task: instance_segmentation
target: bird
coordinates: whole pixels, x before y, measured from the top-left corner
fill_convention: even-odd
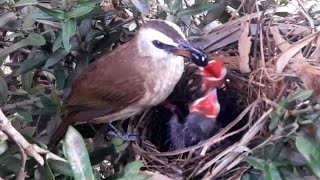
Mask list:
[[[198,99],[191,104],[189,114],[185,117],[182,116],[181,113],[177,112],[173,115],[169,121],[170,136],[169,138],[171,142],[172,149],[176,150],[188,147],[196,144],[213,136],[217,131],[219,127],[215,121],[219,113],[220,109],[220,105],[217,98],[217,94],[216,89],[211,90],[213,91],[207,93],[204,97]]]
[[[208,62],[208,58],[206,54],[202,49],[194,47],[187,41],[186,37],[178,26],[172,22],[164,20],[150,20],[141,27],[133,39],[117,48],[111,52],[102,56],[92,63],[78,75],[73,81],[71,85],[71,91],[64,101],[64,107],[67,112],[65,116],[51,137],[48,144],[49,147],[55,147],[63,137],[69,126],[75,123],[80,122],[95,123],[93,124],[107,123],[131,117],[140,113],[147,108],[155,106],[162,102],[168,97],[183,74],[185,65],[184,58],[189,59],[198,66],[205,67]]]

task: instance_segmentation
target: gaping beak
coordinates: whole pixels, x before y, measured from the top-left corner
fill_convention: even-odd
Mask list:
[[[219,59],[210,61],[206,67],[202,68],[200,68],[200,73],[202,80],[203,88],[202,86],[203,91],[205,91],[206,92],[219,87],[223,85],[225,76],[226,76],[227,70],[224,66],[223,62],[220,60]]]
[[[178,46],[171,49],[171,52],[177,55],[185,57],[192,60],[195,64],[199,66],[204,67],[208,64],[208,58],[205,52],[202,50],[198,48],[193,47],[189,42],[185,41],[180,41],[179,45]]]
[[[190,112],[199,112],[203,114],[207,117],[213,119],[215,119],[218,115],[220,111],[220,105],[218,101],[216,89],[213,90],[207,94],[206,95],[206,96],[199,99],[194,102],[193,103],[190,107]]]

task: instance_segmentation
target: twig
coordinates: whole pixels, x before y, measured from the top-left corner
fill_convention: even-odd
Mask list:
[[[37,97],[27,100],[19,102],[12,104],[8,104],[2,107],[0,107],[4,113],[5,112],[16,108],[19,108],[33,104],[35,104],[41,101],[40,97]]]
[[[25,168],[27,157],[25,150],[18,144],[19,152],[20,150],[21,160],[21,166],[19,170],[18,174],[16,178],[16,180],[24,180],[26,175]]]

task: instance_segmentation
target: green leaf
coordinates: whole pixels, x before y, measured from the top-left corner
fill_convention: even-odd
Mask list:
[[[76,21],[70,19],[65,21],[64,20],[62,27],[62,39],[64,47],[68,52],[71,48],[70,42],[69,42],[71,37],[75,34],[76,28]]]
[[[38,1],[36,0],[21,0],[17,2],[17,4],[16,2],[14,6],[17,7],[27,6],[32,5],[37,5],[38,3]]]
[[[20,75],[21,74],[25,73],[39,66],[40,66],[45,63],[46,59],[47,59],[47,55],[44,51],[40,50],[34,50],[28,55],[27,59],[23,61],[21,65],[13,75],[16,76]]]
[[[60,48],[62,47],[62,33],[63,32],[59,31],[58,35],[54,42],[52,46],[52,52],[54,52]]]
[[[143,162],[141,161],[135,161],[128,163],[124,168],[124,170],[125,176],[129,176],[127,177],[138,174],[140,172],[140,168],[143,166]]]
[[[59,9],[49,9],[45,7],[38,5],[37,7],[44,12],[53,17],[55,17],[62,20],[63,19],[65,19],[65,12]]]
[[[8,148],[8,146],[7,141],[5,141],[1,140],[0,143],[0,155],[2,155]]]
[[[6,102],[8,98],[8,88],[7,84],[3,78],[2,77],[1,75],[0,78],[0,104],[2,104],[6,103]]]
[[[296,140],[296,144],[297,148],[307,161],[309,166],[313,172],[316,176],[320,177],[320,147],[318,143],[317,145],[314,141],[304,137],[297,137]]]
[[[264,159],[268,159],[273,161],[274,160],[278,158],[276,157],[278,157],[280,153],[283,148],[283,144],[280,140],[279,142],[275,142],[275,143],[264,148]]]
[[[32,122],[33,120],[31,113],[32,112],[27,111],[23,109],[17,109],[17,111],[14,115],[14,116],[16,120],[20,120],[26,122]]]
[[[73,176],[73,172],[69,163],[63,162],[61,161],[48,159],[48,163],[53,172],[61,174],[68,176]]]
[[[59,66],[55,68],[54,73],[54,74],[56,78],[56,88],[59,90],[63,90],[64,87],[66,82],[67,76],[68,75],[67,70],[63,69],[65,68],[63,67],[59,65]]]
[[[33,72],[31,71],[28,72],[21,75],[21,77],[22,89],[28,91],[32,86],[33,76]]]
[[[15,19],[16,15],[16,13],[12,12],[6,12],[8,13],[1,14],[0,19],[0,27],[4,25],[10,21]]]
[[[144,15],[148,13],[149,11],[149,1],[147,0],[130,0],[137,10],[139,11]]]
[[[46,41],[42,35],[35,33],[30,33],[28,37],[26,39],[29,44],[34,46],[39,47],[46,44]]]
[[[87,149],[83,139],[79,132],[74,128],[71,126],[69,126],[68,130],[65,137],[65,144],[64,142],[63,148],[64,154],[71,166],[71,168],[73,172],[73,177],[77,180],[85,180],[94,179],[93,173]]]
[[[182,0],[165,0],[165,4],[167,4],[167,8],[168,6],[169,11],[175,14],[180,8],[182,4]]]
[[[297,101],[295,100],[303,101],[308,100],[306,99],[310,98],[313,93],[313,90],[303,90],[301,91],[300,91],[296,93],[288,98],[288,102]]]
[[[196,15],[201,13],[205,13],[204,12],[209,10],[215,7],[216,5],[216,3],[205,3],[201,4],[195,4],[191,6],[181,10],[180,9],[176,15],[177,17],[190,16]]]
[[[246,159],[245,160],[252,166],[256,169],[263,170],[264,164],[265,161],[256,157],[253,157],[249,156],[244,158]]]
[[[269,125],[268,126],[269,130],[272,131],[276,129],[279,123],[281,118],[279,114],[278,113],[274,111],[275,112],[271,112],[270,117],[271,115],[271,121]]]
[[[68,53],[69,52],[64,49],[65,48],[60,48],[60,49],[56,51],[52,54],[51,54],[46,62],[47,63],[43,66],[46,68],[48,68],[54,65],[64,58]]]
[[[268,180],[282,180],[283,178],[281,176],[279,171],[276,166],[272,163],[269,164],[267,163],[264,164],[264,169],[265,179]]]
[[[42,179],[49,180],[55,180],[54,176],[48,164],[47,159],[45,159],[45,163],[44,166],[37,166],[37,168],[35,174],[35,178],[33,179],[38,180],[44,180]]]
[[[67,18],[70,18],[68,19],[79,17],[87,14],[93,10],[93,7],[87,6],[80,6],[68,12],[65,13],[67,14],[65,14]]]

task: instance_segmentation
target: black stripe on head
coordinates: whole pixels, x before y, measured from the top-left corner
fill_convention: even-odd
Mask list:
[[[174,42],[178,44],[181,41],[179,40],[184,40],[184,36],[183,38],[180,33],[175,29],[162,20],[152,20],[150,21],[144,25],[144,28],[150,28],[155,29],[160,32],[166,35],[171,38]]]

